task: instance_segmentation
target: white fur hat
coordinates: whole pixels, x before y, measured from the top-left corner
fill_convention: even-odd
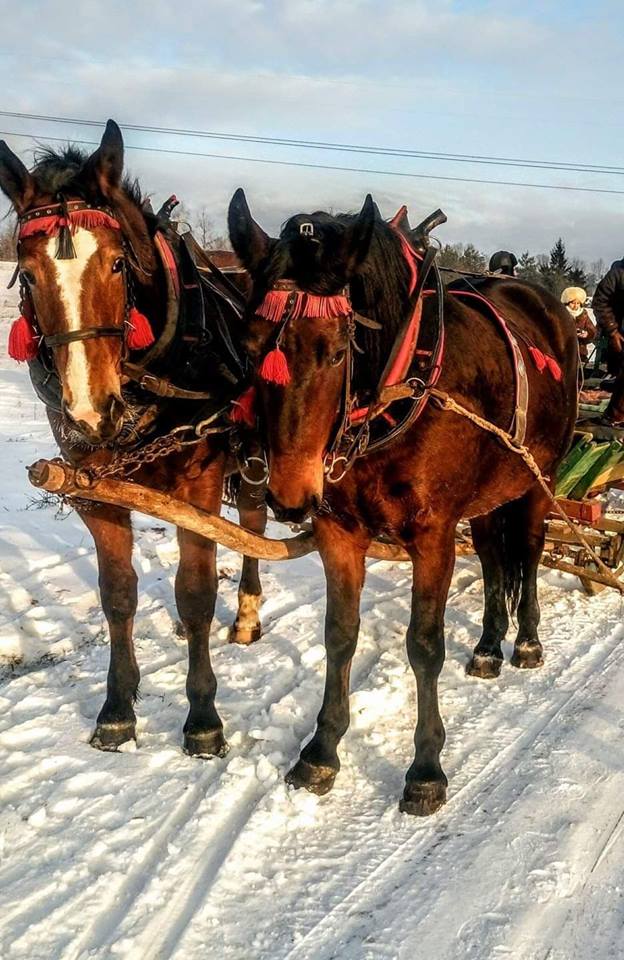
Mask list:
[[[583,305],[587,299],[587,293],[583,288],[577,287],[570,287],[565,289],[564,289],[561,295],[561,303],[565,305],[577,299]]]

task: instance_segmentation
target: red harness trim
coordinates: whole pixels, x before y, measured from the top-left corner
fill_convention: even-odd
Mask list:
[[[513,348],[514,336],[510,330],[505,319],[492,302],[481,294],[475,291],[449,290],[449,294],[477,299],[487,306],[503,331],[512,351],[514,366],[514,373],[517,381],[519,374],[517,367],[515,352]],[[537,370],[541,373],[547,368],[552,377],[559,382],[562,378],[561,367],[553,356],[546,354],[535,345],[518,333],[518,339],[522,340],[526,345]]]
[[[170,275],[176,297],[178,300],[180,297],[180,281],[177,264],[176,260],[170,245],[163,233],[158,230],[154,237],[155,242],[159,250],[162,259]]]

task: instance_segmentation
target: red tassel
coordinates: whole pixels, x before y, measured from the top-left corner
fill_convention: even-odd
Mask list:
[[[134,307],[129,312],[128,322],[129,328],[127,332],[126,339],[127,345],[130,350],[137,350],[144,349],[154,344],[155,338],[148,319],[139,311]]]
[[[232,402],[233,406],[230,412],[230,421],[243,423],[250,427],[254,427],[256,420],[255,404],[256,400],[256,391],[255,387],[251,386],[238,398]]]
[[[286,357],[282,350],[278,346],[265,356],[259,371],[260,376],[267,382],[282,386],[287,385],[291,379]]]
[[[551,375],[555,380],[555,381],[560,382],[562,378],[562,373],[561,368],[557,361],[551,356],[546,356],[546,361],[549,371]]]
[[[539,372],[542,373],[547,365],[547,359],[544,353],[538,348],[534,346],[530,346],[529,351],[536,367]]]
[[[32,324],[26,317],[22,315],[12,324],[9,334],[8,343],[8,353],[11,358],[19,362],[33,360],[37,355],[39,347],[39,340]]]
[[[272,290],[267,294],[257,310],[257,315],[276,323],[280,322],[283,316],[290,295],[290,291]]]
[[[543,373],[546,368],[555,381],[560,382],[562,378],[562,373],[561,368],[555,358],[542,352],[540,349],[534,346],[530,346],[529,350],[538,372]]]

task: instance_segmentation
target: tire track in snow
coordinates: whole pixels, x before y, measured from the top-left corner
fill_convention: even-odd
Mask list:
[[[420,863],[435,850],[436,857],[448,861],[453,858],[453,849],[472,842],[459,831],[447,832],[449,824],[446,817],[443,834],[414,834],[393,850],[329,912],[287,953],[283,955],[283,960],[329,960],[342,955],[335,950],[343,951],[357,942],[361,945],[363,934],[362,928],[375,912],[375,924],[380,924],[379,908],[390,907],[393,893],[407,884]],[[479,794],[503,783],[506,777],[511,777],[520,753],[544,737],[553,722],[590,699],[605,682],[604,671],[624,664],[624,649],[620,645],[623,630],[616,626],[609,639],[610,645],[606,653],[598,663],[592,662],[583,675],[584,683],[559,699],[554,707],[543,709],[539,718],[485,765],[481,772],[451,796],[439,818],[447,811],[454,821],[470,815],[466,807],[474,802]],[[428,887],[420,872],[419,900],[410,915],[412,925],[417,913],[422,916],[427,910],[427,888],[433,892],[428,895],[435,897],[435,882]],[[370,947],[366,957],[375,955]]]
[[[180,804],[169,813],[151,835],[140,855],[130,868],[121,883],[110,890],[96,916],[90,921],[76,941],[71,944],[64,953],[63,960],[77,960],[110,943],[113,934],[132,903],[151,879],[156,868],[167,848],[185,827],[205,799],[207,787],[218,778],[218,772],[213,769],[204,771],[197,782],[190,788]]]
[[[253,775],[243,786],[237,785],[233,803],[228,805],[228,798],[218,795],[217,802],[229,809],[215,844],[215,817],[206,817],[205,825],[193,838],[193,846],[199,848],[190,863],[186,855],[169,854],[166,849],[173,839],[184,831],[202,802],[203,794],[184,816],[175,820],[177,827],[171,836],[165,835],[162,842],[153,834],[148,843],[154,854],[140,860],[118,888],[111,890],[105,903],[84,933],[67,954],[67,960],[78,960],[86,954],[97,955],[115,939],[122,939],[126,936],[132,940],[132,954],[144,960],[166,960],[171,956],[195,914],[207,897],[229,852],[239,840],[258,803],[281,787],[280,781],[268,791]],[[151,917],[134,941],[131,930],[125,933],[123,928],[132,922],[127,916],[130,907],[152,882],[158,882],[160,899],[163,904],[156,918]],[[374,640],[374,649],[361,656],[354,672],[354,691],[365,682],[378,662],[380,644]],[[294,694],[300,684],[296,683],[269,699],[275,705]],[[227,775],[227,766],[208,780],[214,786]],[[177,868],[182,859],[187,878],[181,885],[177,878]],[[167,894],[163,889],[163,876],[173,873]],[[135,877],[143,873],[139,884]],[[197,783],[194,793],[201,788]]]

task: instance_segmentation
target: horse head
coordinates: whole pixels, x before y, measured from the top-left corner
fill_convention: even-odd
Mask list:
[[[90,156],[70,146],[59,152],[43,151],[31,172],[2,140],[0,144],[0,187],[11,202],[18,218],[18,267],[22,298],[21,352],[17,359],[33,359],[39,348],[47,352],[61,383],[63,412],[89,444],[96,445],[113,440],[122,428],[125,409],[122,393],[122,359],[131,345],[147,346],[151,335],[132,341],[132,284],[144,280],[155,266],[148,230],[133,186],[123,179],[124,147],[121,133],[114,121],[109,121],[98,149]],[[144,274],[137,281],[132,271]]]
[[[243,191],[236,191],[229,208],[230,237],[235,251],[250,273],[253,285],[248,307],[245,346],[257,369],[257,384],[266,439],[270,472],[268,500],[278,518],[298,521],[319,509],[323,496],[325,456],[340,413],[346,378],[350,377],[350,346],[353,336],[353,317],[346,291],[367,255],[377,214],[372,199],[368,196],[359,214],[334,217],[326,213],[299,214],[287,220],[278,239],[270,238],[251,216]]]

